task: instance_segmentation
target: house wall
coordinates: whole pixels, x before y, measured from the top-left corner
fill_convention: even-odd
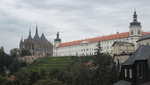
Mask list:
[[[95,48],[96,50],[97,46],[98,42],[91,43],[89,42],[82,42],[78,45],[75,45],[63,47],[60,47],[54,48],[54,53],[53,53],[54,55],[52,56],[79,56],[94,55],[96,51]],[[130,42],[130,38],[119,38],[121,39],[108,40],[102,41],[100,42],[102,50],[103,51],[101,52],[108,53],[112,54],[113,52],[112,45],[115,41]]]
[[[138,41],[137,43],[138,47],[141,45],[150,45],[150,39],[146,39],[144,40]]]

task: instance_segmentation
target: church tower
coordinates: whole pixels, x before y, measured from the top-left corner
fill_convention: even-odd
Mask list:
[[[61,40],[59,36],[59,32],[57,32],[57,36],[55,40],[54,38],[54,46],[57,47],[58,47],[58,46],[61,42]]]
[[[130,36],[138,36],[136,37],[142,36],[142,30],[141,32],[142,27],[140,22],[138,22],[137,16],[138,16],[135,10],[133,16],[133,21],[131,22],[129,27],[130,29],[129,28],[130,31],[129,32]]]
[[[23,45],[24,43],[23,38],[22,36],[19,44],[19,48],[22,49],[23,49]]]
[[[142,36],[142,27],[140,22],[138,21],[137,16],[138,16],[136,12],[137,11],[134,11],[133,18],[133,20],[130,24],[129,29],[129,33],[130,41],[136,45],[136,41]]]
[[[29,29],[29,34],[28,39],[31,40],[32,40],[31,31],[31,29]]]

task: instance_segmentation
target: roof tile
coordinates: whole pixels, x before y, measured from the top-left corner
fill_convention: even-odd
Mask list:
[[[124,33],[119,33],[110,35],[102,36],[91,38],[81,40],[77,40],[69,42],[65,42],[60,44],[59,47],[64,47],[76,45],[79,45],[81,42],[86,41],[90,43],[99,42],[97,41],[111,40],[116,39],[125,38],[129,37],[129,32],[122,32]],[[144,32],[141,34],[145,35],[146,34],[150,34],[150,32]]]

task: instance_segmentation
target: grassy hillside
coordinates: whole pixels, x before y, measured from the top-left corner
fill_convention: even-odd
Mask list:
[[[49,71],[55,69],[61,70],[66,69],[66,67],[72,64],[75,60],[76,59],[78,58],[72,57],[48,57],[46,58],[42,58],[38,59],[30,65],[24,68],[23,70],[27,70],[34,71],[34,72],[42,70],[47,71]]]

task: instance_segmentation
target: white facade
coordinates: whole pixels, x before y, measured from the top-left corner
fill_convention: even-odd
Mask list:
[[[137,41],[137,45],[138,47],[142,45],[150,45],[150,34],[143,36]]]
[[[89,43],[85,41],[87,43],[82,42],[78,45],[69,46],[65,47],[56,47],[54,50],[54,56],[83,56],[90,55],[94,55],[96,50],[95,50],[97,47],[98,42],[90,43]],[[129,43],[130,39],[131,38],[121,38],[123,39],[118,39],[110,40],[102,41],[100,42],[102,50],[102,52],[111,53],[112,53],[112,44],[116,41],[122,41],[127,42],[128,41]]]
[[[129,28],[129,32],[123,33],[119,33],[107,36],[106,37],[105,35],[106,39],[100,38],[98,39],[101,39],[93,42],[90,42],[93,40],[87,39],[83,40],[77,44],[67,45],[61,46],[61,44],[65,44],[60,42],[59,45],[56,46],[55,44],[53,54],[55,56],[79,56],[94,55],[96,50],[94,50],[98,47],[97,46],[99,40],[101,45],[102,51],[102,52],[111,53],[112,53],[112,44],[116,41],[120,41],[134,43],[136,47],[136,41],[141,37],[144,32],[142,32],[142,30],[140,22],[137,21],[137,17],[136,12],[134,12],[133,19],[133,20],[130,24]],[[67,42],[66,44],[71,43],[75,42],[74,41],[72,42]],[[58,44],[58,42],[57,41],[53,42]]]

